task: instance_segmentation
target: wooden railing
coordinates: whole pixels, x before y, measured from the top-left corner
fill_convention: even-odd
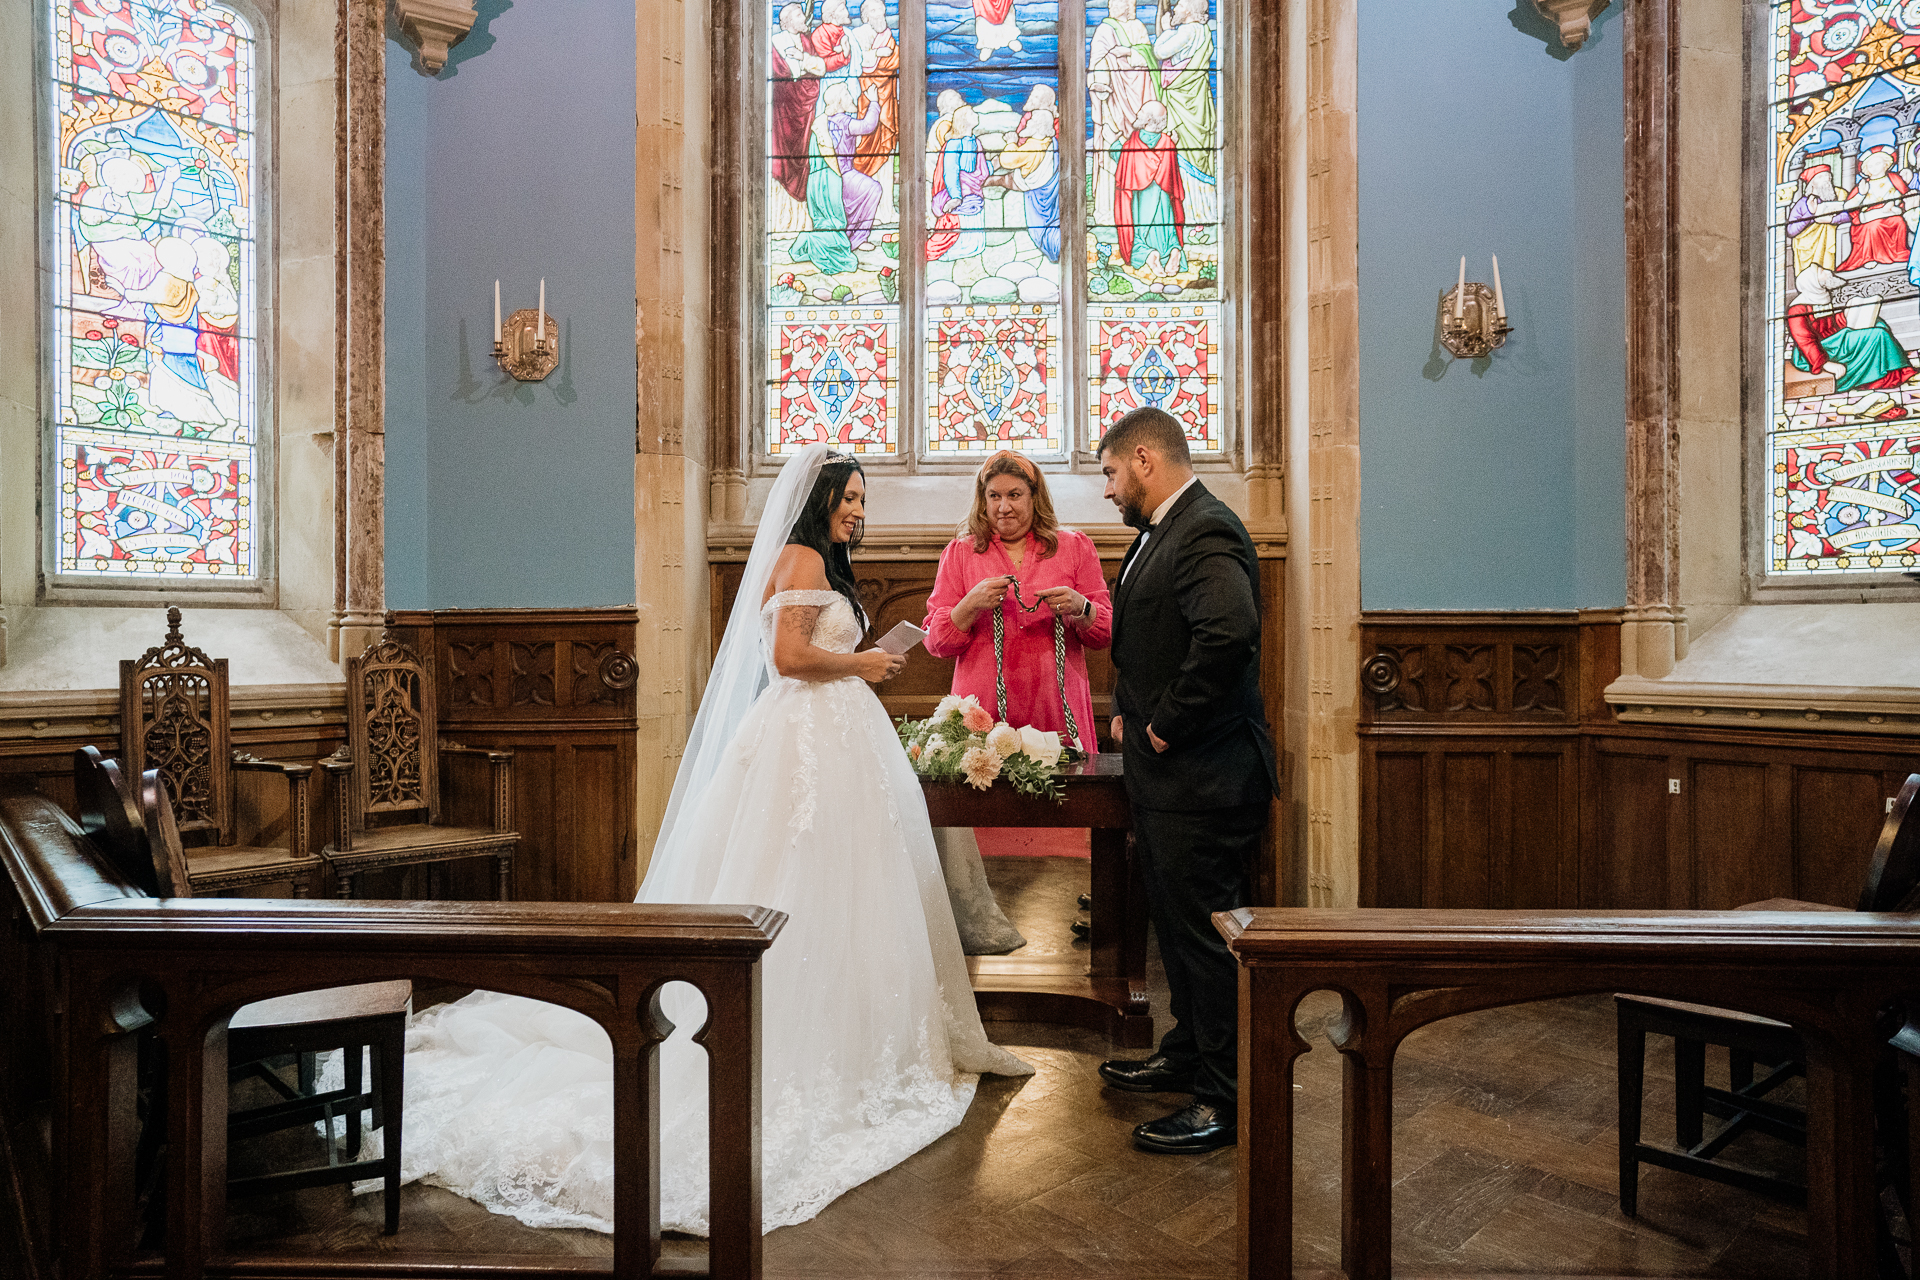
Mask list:
[[[493,1273],[448,1255],[235,1257],[225,1254],[226,1023],[245,1004],[302,990],[403,978],[520,994],[578,1010],[606,1029],[613,1051],[615,1235],[611,1274],[624,1280],[651,1276],[660,1262],[658,1026],[656,996],[666,981],[683,980],[701,989],[709,1010],[711,1222],[708,1275],[747,1279],[761,1274],[759,960],[785,922],[785,914],[757,907],[465,902],[406,903],[147,898],[105,864],[62,812],[43,796],[0,794],[0,898],[9,924],[0,941],[0,1012],[6,1019],[0,1098],[7,1130],[18,1133],[35,1114],[51,1115],[43,1194],[35,1194],[33,1159],[12,1160],[0,1179],[25,1193],[30,1253],[64,1280],[87,1280],[162,1267],[169,1280],[197,1280],[204,1275],[474,1276]],[[156,1036],[167,1060],[164,1258],[136,1256],[137,1038]],[[528,1259],[509,1268],[516,1277],[580,1276],[582,1259]]]
[[[1446,1017],[1494,1007],[1597,992],[1625,992],[1698,1002],[1760,1014],[1790,1024],[1803,1035],[1806,1051],[1809,1276],[1814,1280],[1851,1280],[1875,1274],[1876,1210],[1872,1076],[1889,1032],[1881,1013],[1920,995],[1920,923],[1906,915],[1824,912],[1533,913],[1518,911],[1243,909],[1214,919],[1240,960],[1239,1269],[1249,1279],[1293,1277],[1294,1060],[1311,1047],[1294,1029],[1299,1002],[1312,991],[1332,990],[1344,1005],[1328,1034],[1344,1056],[1341,1234],[1342,1270],[1350,1280],[1387,1280],[1391,1266],[1393,1062],[1397,1048],[1410,1032]]]

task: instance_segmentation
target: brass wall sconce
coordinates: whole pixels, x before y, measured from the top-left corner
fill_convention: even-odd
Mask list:
[[[559,343],[557,322],[545,312],[545,282],[542,278],[537,309],[517,309],[502,323],[499,281],[494,282],[494,339],[492,354],[506,373],[518,381],[537,381],[545,379],[557,366],[559,358]]]
[[[1502,346],[1513,329],[1508,323],[1496,255],[1493,259],[1493,288],[1466,281],[1466,258],[1462,256],[1457,286],[1442,295],[1439,306],[1442,345],[1456,358],[1479,358]]]

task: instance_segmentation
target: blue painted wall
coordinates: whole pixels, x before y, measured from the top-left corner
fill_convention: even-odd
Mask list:
[[[1585,47],[1569,56],[1528,3],[1361,1],[1359,27],[1359,225],[1362,598],[1366,609],[1563,609],[1624,604],[1624,254],[1620,5],[1603,13]],[[1461,254],[1468,256],[1468,279],[1491,284],[1490,254],[1498,254],[1513,335],[1487,362],[1452,360],[1437,342],[1437,294],[1452,286]]]
[[[436,78],[421,76],[398,44],[388,44],[386,204],[387,240],[386,568],[388,605],[395,608],[582,607],[633,603],[635,370],[634,217],[635,42],[632,0],[480,0],[478,23]],[[492,285],[500,277],[504,312],[534,305],[542,276],[562,335],[562,363],[543,383],[513,383],[491,359]]]

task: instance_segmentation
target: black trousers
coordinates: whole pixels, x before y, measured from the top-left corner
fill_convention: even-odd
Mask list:
[[[1212,913],[1251,905],[1250,870],[1261,846],[1269,805],[1263,802],[1213,810],[1179,812],[1133,808],[1132,819],[1136,851],[1140,860],[1150,915],[1169,981],[1173,1026],[1164,1034],[1158,1050],[1176,1066],[1195,1068],[1194,1100],[1231,1111],[1237,1108],[1237,1060],[1238,964],[1211,922]]]

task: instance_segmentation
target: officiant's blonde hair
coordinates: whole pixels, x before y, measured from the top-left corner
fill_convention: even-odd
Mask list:
[[[976,554],[984,554],[995,534],[987,512],[986,489],[992,479],[1001,476],[1014,476],[1026,482],[1032,496],[1031,531],[1041,544],[1042,558],[1053,556],[1058,551],[1058,525],[1044,475],[1034,462],[1013,450],[1001,450],[987,459],[976,475],[974,500],[967,519],[957,531],[957,537],[970,537]]]

